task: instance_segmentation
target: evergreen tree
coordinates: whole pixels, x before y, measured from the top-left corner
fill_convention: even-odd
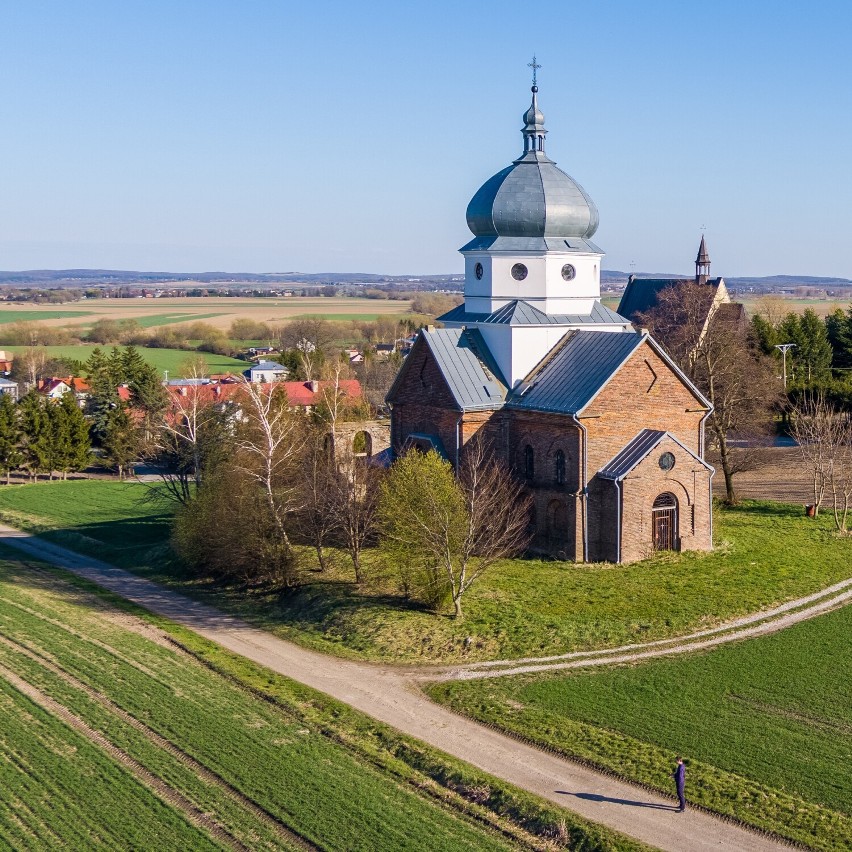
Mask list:
[[[18,408],[9,394],[0,394],[0,468],[6,472],[6,483],[9,484],[11,471],[18,468],[23,462],[24,457],[20,449],[22,435]]]
[[[51,446],[53,438],[51,424],[46,405],[46,400],[35,391],[31,391],[23,397],[20,403],[20,413],[24,442],[22,450],[23,456],[23,464],[27,469],[31,478],[36,478],[39,474],[49,472],[51,468],[52,456]]]
[[[799,319],[799,348],[795,355],[795,360],[799,366],[801,373],[800,378],[810,384],[816,381],[829,377],[833,352],[829,341],[825,324],[819,318],[813,309],[807,308]]]
[[[764,354],[770,355],[775,354],[774,345],[779,342],[776,328],[772,323],[760,314],[755,314],[752,319],[751,323],[753,333],[759,347]]]
[[[117,390],[119,379],[117,372],[121,356],[115,357],[116,349],[108,356],[97,346],[93,351],[86,365],[90,389],[86,410],[91,422],[91,434],[97,443],[103,443],[111,413],[121,402]]]
[[[845,313],[840,307],[826,317],[826,330],[828,339],[833,351],[832,367],[841,368],[852,368],[852,305]]]
[[[66,393],[59,403],[50,407],[49,412],[52,425],[53,444],[52,453],[52,467],[62,473],[62,478],[67,479],[67,473],[84,469],[91,461],[91,444],[88,424],[72,393]]]
[[[116,469],[120,479],[138,458],[140,450],[140,435],[130,413],[124,405],[119,405],[110,410],[106,420],[105,430],[101,442],[104,454],[103,458],[108,464]]]

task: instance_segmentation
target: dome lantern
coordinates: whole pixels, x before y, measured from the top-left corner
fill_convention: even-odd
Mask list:
[[[470,200],[466,215],[468,226],[475,237],[528,237],[589,239],[597,231],[599,216],[595,204],[582,187],[548,158],[544,151],[544,116],[537,104],[538,86],[532,86],[532,103],[523,116],[524,126],[521,131],[524,139],[524,150],[520,158],[485,182]]]

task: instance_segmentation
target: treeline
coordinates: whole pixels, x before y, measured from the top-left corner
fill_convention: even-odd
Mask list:
[[[89,426],[73,395],[66,395],[55,403],[34,392],[30,392],[17,403],[7,394],[0,395],[0,466],[9,484],[12,472],[24,472],[32,481],[45,474],[51,479],[57,475],[64,480],[69,473],[85,469],[92,461]]]
[[[312,329],[318,321],[324,325],[323,337],[329,337],[341,346],[348,345],[368,349],[376,343],[391,343],[434,321],[435,317],[442,311],[439,306],[423,304],[421,312],[383,316],[371,321],[347,320],[330,321],[321,318],[301,317],[282,323],[265,323],[246,318],[235,320],[227,331],[202,321],[189,322],[146,328],[134,319],[99,319],[89,329],[54,326],[32,321],[21,321],[0,325],[0,345],[15,346],[54,346],[87,343],[205,351],[220,355],[234,356],[250,345],[258,345],[288,348],[288,342],[294,339],[299,328]]]
[[[54,401],[34,387],[16,404],[9,395],[0,395],[0,466],[8,481],[12,473],[22,473],[33,479],[42,475],[66,477],[68,473],[80,471],[96,461],[123,476],[139,458],[144,457],[156,426],[167,408],[167,396],[157,371],[146,362],[135,347],[129,346],[124,349],[114,348],[108,353],[96,346],[87,362],[74,371],[86,380],[87,389],[74,388]]]
[[[760,311],[752,318],[752,328],[759,350],[777,360],[780,373],[783,368],[783,356],[776,346],[786,344],[794,344],[786,353],[787,385],[788,395],[794,403],[817,390],[825,394],[837,405],[852,410],[852,305],[846,311],[838,308],[822,319],[810,307],[801,314],[793,312],[782,312],[784,300],[766,299],[759,303]]]

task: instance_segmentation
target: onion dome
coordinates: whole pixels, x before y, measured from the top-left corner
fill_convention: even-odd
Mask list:
[[[544,117],[537,105],[538,86],[532,86],[532,104],[523,116],[524,151],[520,158],[488,180],[475,194],[467,208],[467,224],[476,237],[524,237],[589,238],[597,231],[599,216],[595,204],[579,184],[559,168],[544,154]]]

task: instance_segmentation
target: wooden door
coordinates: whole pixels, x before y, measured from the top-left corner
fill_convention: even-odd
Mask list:
[[[655,550],[677,550],[678,531],[677,526],[677,502],[672,494],[662,494],[655,500],[652,511],[652,523],[653,545]]]

